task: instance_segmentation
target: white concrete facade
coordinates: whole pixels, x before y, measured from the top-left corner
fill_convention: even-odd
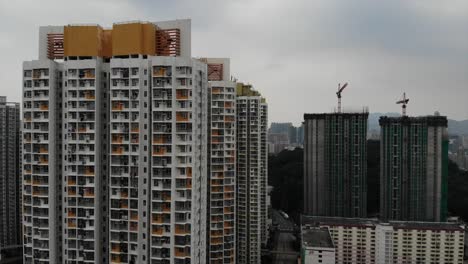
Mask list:
[[[246,87],[251,93],[244,94],[238,90],[236,102],[237,108],[237,195],[236,201],[237,205],[236,218],[237,258],[237,263],[261,263],[261,246],[265,243],[267,229],[266,225],[267,221],[266,195],[267,155],[266,136],[267,130],[266,126],[267,122],[267,105],[264,99],[248,85],[237,84]]]
[[[190,57],[190,20],[154,22],[159,29],[180,29],[180,57],[165,57],[142,55],[123,56],[107,58],[83,56],[66,57],[57,61],[47,60],[48,34],[63,34],[63,27],[41,27],[39,42],[39,61],[24,62],[24,118],[23,147],[24,155],[23,206],[25,263],[161,263],[168,264],[205,263],[207,259],[207,208],[208,116],[209,94],[206,64]]]
[[[207,250],[207,263],[236,263],[236,234],[235,230],[236,186],[236,83],[230,80],[230,60],[227,58],[202,58],[199,60],[207,64],[209,87],[209,119],[208,138],[209,142],[208,151],[209,160],[208,165],[208,214],[207,219],[208,223],[207,227],[208,231]]]
[[[309,217],[303,218],[303,223],[313,224],[315,226],[328,228],[334,243],[336,251],[336,263],[340,264],[349,263],[357,264],[374,263],[382,264],[427,263],[443,263],[450,264],[463,263],[465,227],[462,223],[409,222],[391,221],[387,223],[375,219]]]
[[[108,65],[100,57],[86,60],[68,60],[63,62],[63,103],[62,116],[63,160],[62,173],[63,197],[62,210],[64,222],[63,231],[63,263],[95,263],[96,261],[107,262],[107,257],[103,250],[107,243],[108,220],[106,210],[108,193],[101,190],[107,190],[107,141],[107,121],[108,113],[107,109]]]
[[[209,227],[209,263],[235,263],[235,205],[236,169],[235,159],[236,155],[236,113],[235,100],[236,96],[235,91],[236,83],[229,81],[210,81],[210,127],[209,131],[210,143],[209,155],[210,159],[209,178],[209,210],[208,215]]]
[[[62,192],[61,144],[62,138],[61,132],[62,82],[62,65],[50,60],[23,62],[23,166],[23,202],[22,206],[23,214],[23,237],[24,263],[61,263],[62,229],[62,210],[61,206]]]
[[[335,250],[334,248],[314,247],[304,247],[303,250],[303,254],[302,256],[304,259],[302,263],[307,264],[335,264]]]

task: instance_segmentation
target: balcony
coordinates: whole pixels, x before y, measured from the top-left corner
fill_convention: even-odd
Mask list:
[[[154,135],[153,138],[153,144],[170,144],[171,142],[171,138],[170,136],[158,135]]]
[[[170,152],[170,148],[169,150],[163,147],[157,147],[153,149],[153,156],[161,156],[167,154],[171,153]]]
[[[77,227],[76,220],[73,220],[69,219],[68,222],[67,226],[69,227],[67,228],[75,228]]]
[[[130,231],[138,231],[138,223],[136,222],[131,222],[129,228]]]
[[[41,104],[39,107],[40,110],[45,111],[49,110],[49,108],[47,104]]]
[[[171,211],[170,204],[168,205],[166,204],[162,206],[162,210],[163,212],[168,213]]]
[[[178,235],[189,235],[190,233],[190,226],[180,225],[176,225],[175,228],[175,234]]]
[[[115,135],[113,135],[112,138],[112,143],[115,144],[122,144],[123,142],[123,136]]]
[[[152,223],[155,224],[162,224],[163,222],[163,218],[161,214],[153,214],[152,219]]]
[[[216,238],[211,238],[211,241],[210,241],[212,245],[216,245],[224,243],[223,242],[223,238],[221,237],[214,237]]]
[[[38,180],[36,179],[32,181],[33,186],[43,185],[46,186],[48,185],[48,181],[44,180]]]
[[[190,253],[185,251],[186,250],[182,249],[176,248],[175,252],[175,256],[181,258],[186,258],[190,257]]]
[[[233,228],[233,224],[230,222],[224,222],[224,227],[225,229],[232,228]]]
[[[120,253],[121,251],[120,245],[116,244],[112,244],[111,251],[113,253]]]
[[[112,255],[111,259],[111,263],[121,263],[121,258],[120,256]]]
[[[123,111],[124,107],[124,104],[122,103],[114,103],[116,102],[112,103],[112,111]]]
[[[85,69],[87,70],[80,71],[79,76],[81,78],[92,79],[96,78],[95,77],[94,69]]]
[[[188,114],[189,113],[183,112],[177,112],[176,117],[176,121],[179,122],[187,122],[189,121]]]
[[[112,154],[115,155],[122,155],[124,151],[123,147],[119,147],[117,148],[113,148],[112,150]]]
[[[152,230],[152,234],[155,235],[163,235],[163,228],[158,226],[159,227],[153,227]]]
[[[153,72],[153,77],[170,77],[172,75],[171,72],[170,67],[154,67]]]
[[[177,90],[176,95],[176,99],[179,100],[188,100],[189,98],[188,93],[185,91]]]
[[[212,94],[221,94],[222,92],[222,88],[218,87],[213,87],[212,90]]]
[[[86,176],[94,176],[94,168],[89,168],[89,167],[85,169],[84,174]]]
[[[93,100],[95,99],[95,95],[92,93],[88,91],[84,93],[84,98],[89,100]]]
[[[138,221],[139,217],[138,218],[138,213],[134,212],[131,212],[130,219],[133,221]]]
[[[94,197],[94,190],[90,189],[86,189],[84,193],[84,197],[86,197],[90,198]]]

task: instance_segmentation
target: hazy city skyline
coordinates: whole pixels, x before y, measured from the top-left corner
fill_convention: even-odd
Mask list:
[[[303,112],[329,112],[336,106],[335,90],[338,83],[347,81],[351,83],[343,95],[343,107],[369,106],[371,112],[399,112],[400,108],[394,103],[405,90],[411,100],[408,109],[408,115],[432,114],[436,110],[452,119],[460,120],[468,119],[468,86],[468,26],[468,1],[454,0],[449,3],[432,0],[422,2],[410,1],[378,1],[362,0],[350,2],[342,1],[270,1],[263,0],[247,1],[178,1],[174,3],[165,1],[91,1],[69,2],[65,5],[57,1],[42,1],[0,2],[1,27],[4,37],[0,40],[3,62],[0,67],[0,78],[3,82],[0,93],[8,97],[10,101],[21,101],[21,61],[37,58],[38,26],[43,25],[55,25],[79,23],[98,23],[109,28],[114,21],[127,21],[131,20],[154,21],[188,18],[192,18],[192,56],[197,57],[231,57],[231,73],[240,80],[250,82],[268,99],[270,107],[270,122],[292,122],[296,125],[300,123]]]

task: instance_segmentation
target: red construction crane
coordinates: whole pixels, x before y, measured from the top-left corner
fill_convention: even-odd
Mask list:
[[[347,81],[342,87],[341,84],[338,84],[338,91],[336,92],[338,99],[338,113],[341,113],[341,98],[342,98],[341,94],[344,89],[348,86],[348,85]]]
[[[402,115],[405,116],[406,116],[406,108],[409,101],[409,98],[406,98],[406,93],[404,93],[403,96],[402,100],[397,101],[396,104],[402,104]]]

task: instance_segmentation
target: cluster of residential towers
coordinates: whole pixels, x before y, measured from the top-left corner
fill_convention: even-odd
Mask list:
[[[267,107],[265,99],[249,85],[233,81],[230,75],[229,59],[191,58],[190,20],[116,23],[109,29],[94,25],[45,26],[39,29],[39,59],[23,62],[23,205],[24,263],[236,263],[260,263],[261,244],[266,243]]]
[[[414,117],[404,115],[400,117],[381,117],[379,122],[382,127],[380,145],[380,217],[385,220],[422,221],[442,222],[447,219],[448,138],[446,117],[437,115],[432,116]],[[361,113],[305,114],[304,185],[304,214],[315,216],[342,217],[367,217],[367,211],[367,121],[368,113],[366,109]]]
[[[301,220],[302,228],[302,248],[301,255],[302,263],[352,264],[379,263],[463,263],[464,241],[465,226],[456,219],[448,219],[447,204],[448,148],[447,117],[436,114],[432,116],[410,117],[404,114],[400,117],[381,117],[379,121],[381,126],[380,145],[380,212],[377,218],[367,218],[367,124],[368,112],[366,108],[361,112],[345,113],[305,114],[304,163],[304,215]]]

